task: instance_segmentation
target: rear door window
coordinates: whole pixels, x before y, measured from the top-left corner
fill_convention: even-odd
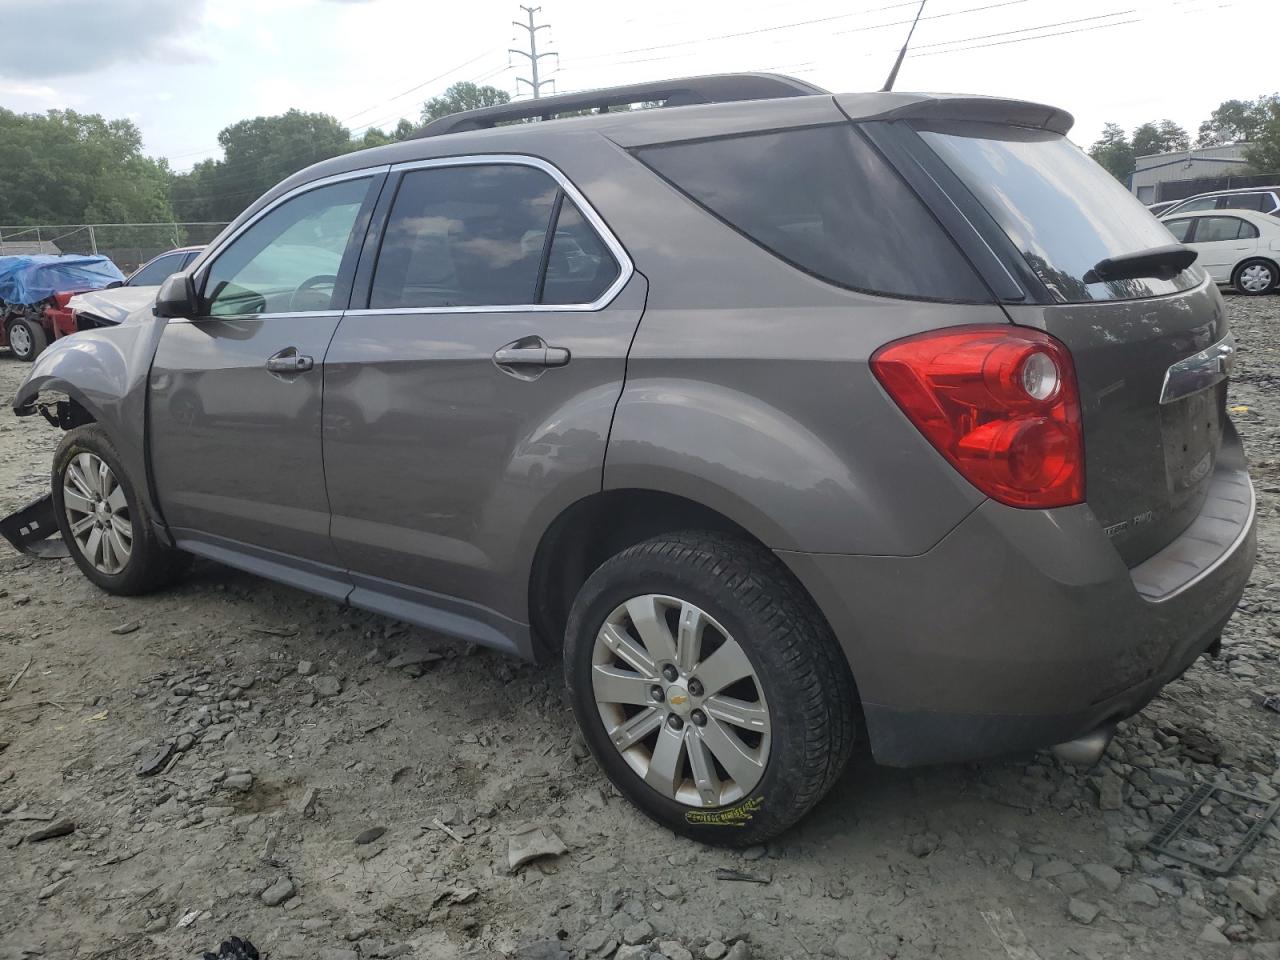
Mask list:
[[[1142,278],[1088,282],[1084,278],[1101,260],[1169,244],[1168,233],[1129,191],[1064,136],[1047,131],[987,123],[959,122],[922,125],[918,132],[979,199],[1020,251],[1056,302],[1074,302],[1149,297],[1185,290],[1200,282],[1200,272],[1193,267],[1168,280]]]
[[[409,171],[403,177],[390,212],[373,279],[369,308],[377,309],[520,305],[535,304],[544,246],[558,190],[555,180],[536,168],[511,164],[437,167]]]
[[[647,147],[635,151],[639,159],[693,200],[761,247],[804,271],[839,286],[876,293],[944,301],[988,302],[993,298],[972,267],[915,194],[850,124],[844,124]]]
[[[1231,241],[1239,239],[1257,237],[1257,230],[1253,226],[1240,218],[1224,216],[1220,217],[1199,217],[1195,235],[1195,242],[1200,243]]]
[[[1188,201],[1177,206],[1178,212],[1193,212],[1210,210],[1218,208],[1218,198],[1211,196]]]

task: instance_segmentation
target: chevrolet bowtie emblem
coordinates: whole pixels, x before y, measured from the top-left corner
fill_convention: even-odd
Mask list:
[[[687,696],[679,694],[675,694],[669,697],[669,702],[675,705],[679,705],[684,703],[688,700]]]

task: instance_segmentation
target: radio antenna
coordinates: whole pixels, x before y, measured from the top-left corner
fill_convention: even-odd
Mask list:
[[[895,81],[908,49],[914,31],[922,13],[927,0],[921,0],[921,2],[906,39],[889,74],[882,91],[892,91]]]

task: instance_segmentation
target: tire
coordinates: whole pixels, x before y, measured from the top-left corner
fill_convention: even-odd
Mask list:
[[[1238,293],[1248,296],[1261,296],[1275,291],[1280,282],[1280,270],[1275,263],[1264,259],[1249,259],[1238,265],[1232,275],[1232,285]]]
[[[20,317],[11,321],[8,326],[8,340],[12,354],[16,359],[26,362],[33,362],[48,345],[48,337],[42,325],[26,317]]]
[[[588,746],[615,786],[648,816],[677,833],[707,843],[735,846],[754,845],[777,835],[796,823],[824,796],[842,772],[854,744],[856,689],[845,658],[817,607],[776,557],[759,545],[719,532],[692,532],[659,536],[626,549],[601,565],[581,588],[569,615],[564,653],[566,678],[572,706]],[[701,649],[675,680],[662,674],[661,655],[644,660],[648,648],[678,650],[642,640],[629,611],[633,602],[644,617],[652,604],[654,623],[665,621],[668,640],[678,634],[681,617],[702,618]],[[664,782],[654,758],[666,735],[667,756],[676,756],[676,775],[665,781],[679,787],[650,786],[643,771]],[[626,705],[597,702],[597,682],[611,683],[616,675],[627,685]],[[612,738],[654,723],[658,726],[624,752]],[[716,691],[712,673],[727,677],[741,671],[743,654],[753,676]],[[635,653],[617,642],[617,633],[639,645],[644,675],[626,666]],[[726,649],[740,670],[718,670],[711,661]],[[742,718],[763,717],[765,734],[747,730]],[[727,727],[745,751],[739,754],[725,748]],[[730,754],[735,769],[747,771],[740,782],[719,757]],[[692,751],[702,753],[703,778],[696,779]],[[726,718],[725,702],[738,705],[736,726]],[[665,687],[661,705],[652,698],[657,685]],[[615,655],[615,648],[628,650],[629,661]],[[697,677],[704,670],[705,688]]]
[[[68,431],[55,451],[52,473],[52,497],[62,537],[77,565],[89,580],[107,592],[120,595],[141,595],[171,585],[184,575],[191,565],[191,555],[165,546],[156,536],[152,521],[137,487],[104,430],[95,423]],[[79,507],[89,507],[101,491],[102,483],[93,467],[104,463],[110,472],[101,512],[87,513]],[[77,497],[68,508],[68,484]],[[117,520],[128,525],[131,534],[126,538]],[[108,546],[98,546],[90,557],[89,547],[108,540]],[[111,544],[129,545],[127,554]],[[73,515],[78,523],[75,532],[72,528]],[[92,540],[95,527],[98,531],[98,540]],[[109,527],[115,527],[115,537],[110,536]]]

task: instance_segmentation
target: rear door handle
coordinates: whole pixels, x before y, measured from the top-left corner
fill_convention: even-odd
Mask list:
[[[300,373],[312,370],[314,366],[313,357],[299,354],[295,347],[289,347],[281,350],[266,360],[266,369],[271,373]]]
[[[493,355],[493,360],[498,366],[549,367],[562,367],[569,363],[571,356],[569,349],[548,345],[539,338],[526,338],[498,349]]]

